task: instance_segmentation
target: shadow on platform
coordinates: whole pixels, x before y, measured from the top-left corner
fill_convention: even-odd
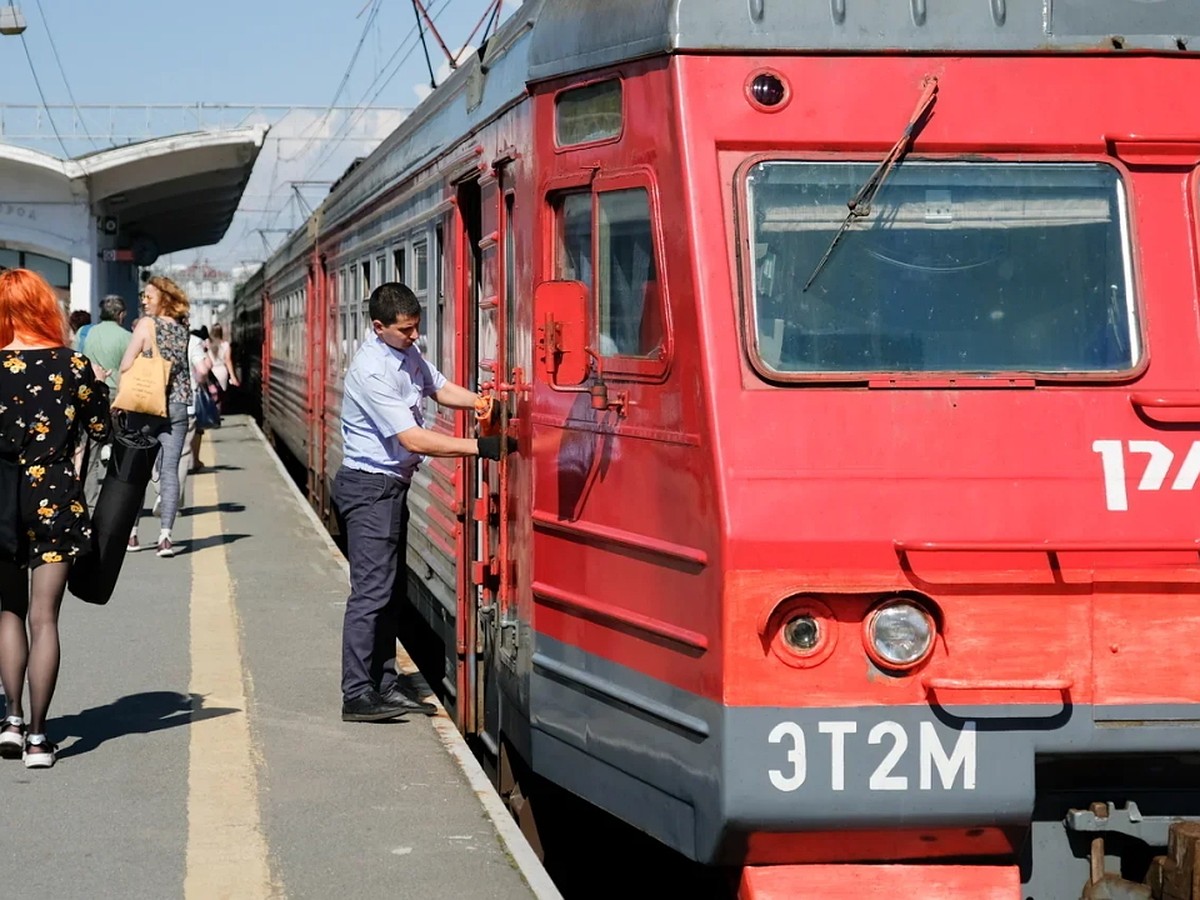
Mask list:
[[[244,504],[233,502],[221,502],[215,505],[199,506],[191,506],[185,507],[179,511],[179,516],[192,516],[215,512],[224,513],[244,512],[246,508]]]
[[[218,707],[204,708],[202,695],[160,691],[128,695],[103,706],[94,707],[73,715],[51,717],[47,724],[47,730],[57,743],[73,736],[79,739],[58,751],[59,758],[79,755],[95,749],[106,741],[134,734],[147,734],[241,711],[236,709]]]
[[[226,545],[253,536],[245,533],[231,533],[210,536],[198,539],[181,540],[175,543],[177,555],[192,554],[208,548]]]

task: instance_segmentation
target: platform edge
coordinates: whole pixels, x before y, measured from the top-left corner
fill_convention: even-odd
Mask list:
[[[448,752],[452,756],[483,806],[504,847],[537,900],[563,900],[562,896],[492,785],[461,734],[457,730],[437,698],[432,697],[439,707],[439,715],[430,722]],[[339,565],[349,578],[348,562],[294,481],[258,423],[251,416],[246,416],[246,421],[269,455],[287,488]],[[403,655],[409,656],[407,649],[401,644]]]

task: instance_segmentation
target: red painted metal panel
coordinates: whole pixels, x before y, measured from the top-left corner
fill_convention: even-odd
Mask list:
[[[738,900],[801,900],[805,898],[821,898],[825,900],[859,900],[864,897],[885,896],[893,900],[924,900],[941,897],[969,900],[1011,900],[1019,896],[1021,883],[1017,866],[895,865],[821,865],[781,866],[743,869]]]

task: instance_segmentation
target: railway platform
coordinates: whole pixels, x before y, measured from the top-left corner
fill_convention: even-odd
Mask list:
[[[560,896],[445,713],[382,724],[351,724],[340,721],[340,627],[348,581],[343,562],[250,418],[232,417],[203,440],[203,471],[190,477],[175,534],[180,555],[164,560],[153,553],[159,520],[146,515],[140,523],[146,550],[128,555],[115,595],[106,607],[91,607],[67,594],[61,618],[63,657],[48,733],[60,747],[59,763],[51,770],[27,771],[18,760],[0,763],[4,837],[0,841],[0,868],[7,882],[26,896],[153,898],[327,898],[340,897],[525,900]]]

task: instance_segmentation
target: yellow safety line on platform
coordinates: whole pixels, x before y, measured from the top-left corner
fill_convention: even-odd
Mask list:
[[[184,895],[191,900],[256,900],[283,896],[272,883],[267,858],[267,844],[260,823],[256,762],[251,744],[238,621],[224,545],[213,543],[183,557],[192,564],[190,615],[191,674],[190,691],[199,698],[194,709],[214,708],[229,709],[236,712],[194,719],[190,727],[188,798],[188,843]],[[192,521],[192,547],[222,533],[215,473],[205,473],[189,477],[193,506],[212,510],[195,516]],[[217,461],[212,442],[204,440],[205,458]]]

